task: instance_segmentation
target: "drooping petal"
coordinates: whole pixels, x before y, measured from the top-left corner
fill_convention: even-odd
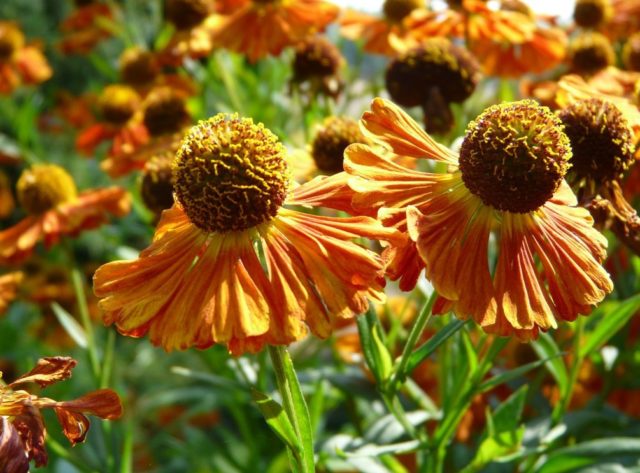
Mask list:
[[[462,318],[472,317],[476,322],[484,325],[494,322],[497,310],[487,257],[489,236],[492,219],[492,209],[483,206],[480,200],[471,194],[463,187],[459,187],[455,191],[442,193],[431,201],[427,212],[412,206],[407,209],[407,221],[409,233],[421,257],[425,261],[427,277],[441,296],[453,302],[457,315]]]
[[[9,421],[7,417],[0,417],[0,471],[8,473],[29,473],[29,459],[26,452],[18,431]]]
[[[520,330],[520,337],[529,331],[534,338],[538,329],[547,330],[557,326],[554,316],[554,307],[550,303],[542,280],[537,271],[534,256],[533,246],[527,237],[532,228],[531,217],[526,214],[514,214],[506,212],[502,215],[500,231],[499,254],[495,277],[496,298],[498,303],[498,316],[496,321],[485,328],[489,331],[494,331],[501,335],[508,335]]]
[[[381,98],[375,98],[372,102],[370,111],[364,112],[361,121],[362,129],[366,136],[378,143],[385,145],[398,155],[430,159],[456,165],[458,161],[457,155],[446,147],[436,142],[405,112],[391,102]]]
[[[29,257],[38,241],[42,236],[43,232],[42,223],[42,218],[33,216],[23,219],[22,221],[10,228],[0,232],[0,263],[5,264],[12,264],[20,262]]]
[[[448,182],[452,182],[451,174],[441,174],[427,173],[408,169],[388,159],[372,148],[366,145],[355,144],[349,146],[345,151],[345,158],[344,165],[346,171],[354,177],[347,182],[355,193],[352,200],[352,205],[357,212],[372,215],[381,207],[390,207],[401,208],[410,205],[418,205],[422,202],[428,201],[435,192]]]

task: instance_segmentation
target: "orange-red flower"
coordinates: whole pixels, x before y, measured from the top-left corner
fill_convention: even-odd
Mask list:
[[[394,56],[397,52],[393,42],[395,38],[402,40],[408,33],[407,23],[410,16],[415,12],[424,8],[425,4],[424,0],[385,0],[383,7],[383,17],[378,17],[348,9],[340,18],[341,34],[352,41],[363,41],[363,50],[370,53],[390,56]]]
[[[599,264],[606,255],[606,239],[592,228],[593,221],[587,210],[576,207],[576,199],[563,179],[571,152],[559,121],[547,108],[525,101],[491,107],[469,125],[459,155],[434,142],[413,120],[396,106],[382,99],[375,99],[371,110],[363,115],[362,124],[372,139],[385,144],[391,153],[431,160],[449,166],[449,172],[439,173],[412,171],[393,163],[384,155],[365,145],[353,145],[346,149],[345,170],[355,176],[349,183],[356,192],[351,205],[367,212],[377,209],[383,222],[408,231],[413,244],[393,247],[388,251],[390,276],[401,279],[401,287],[407,289],[414,285],[423,265],[429,280],[448,304],[439,303],[439,308],[451,307],[460,318],[472,318],[487,331],[503,335],[514,334],[523,339],[534,338],[539,331],[555,327],[558,319],[571,320],[590,311],[613,288],[609,276]],[[491,233],[497,236],[497,258],[493,275],[488,257]]]
[[[104,141],[111,141],[109,156],[118,156],[131,153],[149,141],[149,135],[146,128],[141,121],[142,117],[141,113],[142,99],[132,87],[119,84],[114,84],[106,87],[101,94],[98,100],[98,106],[102,120],[85,128],[76,138],[76,148],[85,155],[92,156],[97,146]]]
[[[31,460],[38,467],[47,465],[48,457],[45,448],[46,431],[41,409],[53,408],[63,429],[64,434],[73,445],[84,441],[90,426],[90,422],[86,415],[93,415],[105,419],[116,419],[122,415],[122,407],[119,397],[113,390],[107,389],[95,390],[73,401],[59,401],[31,394],[22,387],[34,383],[43,388],[70,377],[72,370],[78,362],[68,357],[50,357],[40,359],[34,369],[7,385],[0,384],[0,470],[9,473],[28,473]]]
[[[92,1],[87,4],[79,6],[61,23],[60,30],[63,36],[59,46],[61,51],[66,54],[88,54],[98,43],[111,36],[111,33],[106,25],[107,22],[112,20],[113,14],[108,4]]]
[[[78,194],[72,178],[61,167],[54,165],[35,165],[24,171],[17,184],[18,200],[28,215],[13,227],[0,232],[0,264],[17,263],[24,260],[30,256],[39,240],[44,240],[45,247],[49,247],[58,242],[62,236],[74,236],[85,230],[95,228],[104,223],[108,215],[123,216],[130,211],[130,198],[124,189],[117,187],[89,190]]]
[[[25,44],[25,37],[17,24],[7,21],[0,21],[0,94],[8,94],[22,84],[38,84],[47,80],[51,77],[52,71],[46,59],[40,50],[35,46]]]
[[[320,337],[328,337],[336,320],[352,317],[366,309],[369,299],[380,301],[383,297],[382,262],[375,253],[351,241],[359,236],[399,242],[402,236],[368,217],[335,218],[312,215],[285,208],[284,204],[310,206],[322,202],[325,188],[312,181],[292,191],[282,145],[270,131],[248,119],[220,114],[193,127],[184,139],[173,164],[176,204],[162,215],[152,243],[136,260],[111,262],[99,268],[94,277],[94,289],[108,325],[114,323],[121,333],[136,337],[149,333],[152,342],[168,350],[192,347],[204,348],[216,343],[225,344],[233,354],[258,351],[266,344],[289,344],[304,337],[308,330]]]
[[[338,7],[323,0],[254,0],[247,2],[221,21],[214,31],[213,40],[216,45],[246,55],[249,60],[254,62],[268,55],[279,55],[285,47],[294,45],[308,36],[324,30],[328,24],[335,20],[339,12]]]

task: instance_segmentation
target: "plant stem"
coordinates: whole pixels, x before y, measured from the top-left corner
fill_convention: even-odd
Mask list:
[[[293,456],[298,459],[300,465],[291,465],[293,470],[308,473],[315,471],[313,453],[313,440],[309,412],[298,382],[289,353],[285,347],[268,345],[268,350],[276,376],[278,389],[282,397],[283,407],[286,414],[293,427],[294,431],[302,446],[302,451]]]
[[[405,372],[411,355],[416,345],[431,317],[433,306],[437,297],[437,292],[434,290],[429,298],[422,308],[410,332],[401,356],[388,387],[388,392],[393,395],[397,390],[400,384],[406,376]]]
[[[574,342],[573,351],[574,358],[571,367],[569,375],[569,381],[567,388],[560,401],[556,406],[552,414],[552,419],[553,425],[558,424],[564,415],[569,405],[572,398],[574,389],[577,382],[583,358],[580,354],[580,345],[581,347],[584,331],[584,318],[580,317],[576,322],[576,329],[573,342]]]
[[[73,262],[71,273],[71,279],[76,299],[78,305],[78,309],[82,325],[86,335],[88,355],[92,372],[98,384],[101,382],[100,368],[92,323],[89,312],[83,282],[83,277],[77,265]]]

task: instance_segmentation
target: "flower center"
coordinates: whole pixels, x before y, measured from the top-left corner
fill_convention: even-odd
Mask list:
[[[486,204],[498,210],[516,213],[526,213],[536,210],[552,197],[566,173],[571,155],[569,140],[562,130],[562,123],[547,107],[543,107],[531,100],[523,100],[518,102],[495,105],[489,108],[469,124],[461,147],[459,164],[465,186]]]
[[[319,170],[331,174],[337,173],[343,171],[343,158],[346,147],[354,143],[366,143],[366,139],[360,130],[358,123],[353,119],[345,117],[337,117],[333,116],[326,119],[322,127],[316,135],[312,143],[312,156]]]
[[[604,35],[594,32],[582,33],[582,34],[574,39],[569,48],[569,56],[572,67],[576,72],[583,74],[591,74],[615,63],[615,53],[610,42]]]
[[[391,62],[387,70],[385,78],[387,90],[395,102],[407,107],[423,105],[427,99],[430,88],[436,88],[446,102],[461,102],[468,98],[474,90],[479,79],[479,67],[473,57],[464,49],[453,44],[449,40],[442,38],[432,38],[427,40],[420,46],[406,52]]]
[[[632,134],[625,119],[619,109],[611,103],[595,98],[574,102],[558,114],[564,124],[566,133],[570,141],[573,154],[571,161],[572,166],[571,171],[580,179],[585,178],[599,183],[621,177],[622,173],[634,162],[634,150]]]
[[[574,19],[577,25],[586,28],[596,28],[607,22],[610,18],[612,14],[612,8],[609,0],[577,0],[574,9]]]
[[[33,215],[38,215],[50,210],[63,203],[71,201],[77,197],[77,190],[74,182],[72,178],[62,167],[51,164],[43,164],[41,165],[35,165],[24,171],[17,182],[17,194],[19,202],[28,214]]]
[[[424,7],[424,0],[385,0],[383,7],[384,16],[388,20],[395,23],[399,23],[414,10],[419,8]]]
[[[103,117],[107,121],[116,125],[121,125],[129,120],[140,106],[140,98],[136,91],[128,86],[116,84],[105,87],[98,101],[98,104]]]
[[[622,54],[623,62],[626,69],[633,71],[640,71],[640,32],[636,32],[631,36],[629,38],[625,44]]]
[[[288,190],[289,174],[285,159],[285,150],[275,135],[261,124],[256,124],[250,119],[227,114],[219,114],[191,128],[184,139],[173,163],[176,196],[192,223],[207,232],[223,232],[245,230],[272,219],[284,202]]]
[[[168,87],[164,87],[154,90],[148,97],[145,105],[143,122],[149,132],[153,136],[175,133],[179,131],[191,121],[190,115],[186,108],[186,104],[183,97]]]
[[[210,1],[206,0],[167,0],[165,4],[165,17],[170,22],[179,30],[183,30],[192,28],[200,24],[210,13]]]
[[[132,47],[124,51],[120,59],[120,73],[124,82],[133,86],[138,86],[148,84],[152,82],[159,73],[159,67],[154,55],[150,52],[136,47]]]
[[[174,157],[172,151],[167,153],[155,156],[146,163],[142,173],[141,186],[141,197],[146,206],[153,212],[157,214],[166,209],[170,208],[174,204],[173,193],[173,185],[172,162]]]
[[[342,57],[338,49],[329,41],[325,37],[318,36],[309,38],[296,47],[295,55],[293,63],[293,71],[294,81],[302,82],[314,78],[321,78],[335,75],[337,72],[342,61]]]
[[[25,41],[24,36],[17,26],[10,22],[0,22],[0,61],[6,61],[12,58],[15,51],[23,47]]]

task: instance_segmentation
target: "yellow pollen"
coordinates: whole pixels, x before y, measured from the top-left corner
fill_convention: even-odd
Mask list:
[[[17,183],[17,194],[19,202],[28,214],[33,215],[38,215],[52,209],[61,204],[74,200],[77,195],[77,190],[74,182],[72,178],[62,167],[51,164],[44,164],[40,165],[35,165],[23,172]]]
[[[184,138],[173,164],[173,171],[175,195],[193,224],[208,232],[220,232],[241,231],[271,220],[283,204],[286,197],[290,180],[285,158],[285,149],[274,134],[261,124],[254,124],[251,119],[227,114],[218,114],[192,128]]]
[[[547,107],[543,107],[531,100],[523,100],[518,102],[501,104],[490,107],[468,125],[460,153],[460,168],[465,186],[486,204],[498,210],[516,213],[527,213],[537,209],[550,199],[558,188],[568,169],[571,152],[569,141],[563,130],[561,121]]]
[[[111,123],[118,125],[122,124],[128,121],[140,107],[141,101],[140,97],[136,91],[130,87],[125,85],[116,84],[105,87],[99,98],[98,105],[105,120]]]

